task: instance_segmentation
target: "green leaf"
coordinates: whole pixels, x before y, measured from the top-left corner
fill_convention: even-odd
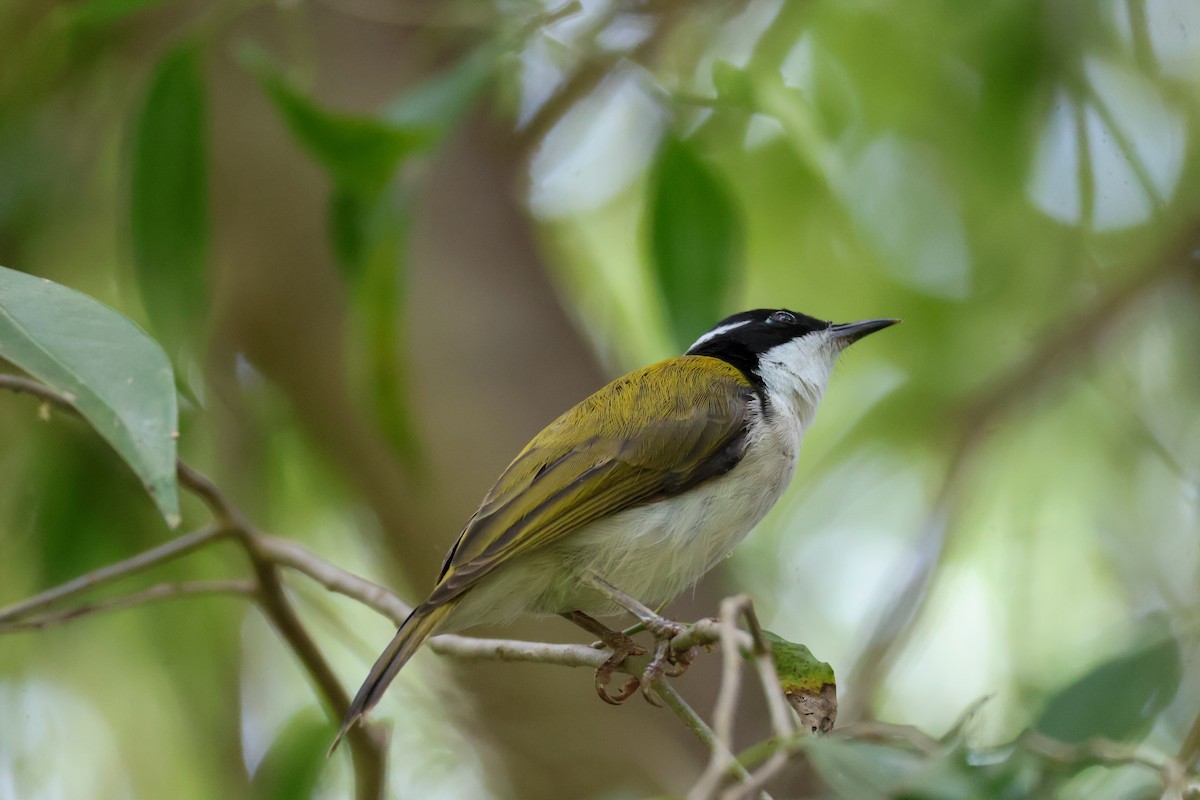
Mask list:
[[[1054,795],[1036,790],[1037,770],[1028,758],[1018,751],[993,750],[981,764],[963,746],[945,747],[934,753],[924,753],[900,743],[884,743],[826,737],[810,740],[805,750],[813,769],[836,797],[848,800],[994,800],[998,798],[1049,797]]]
[[[481,47],[451,68],[428,78],[404,93],[381,110],[381,117],[395,126],[425,131],[440,138],[467,113],[494,75],[498,56],[494,47]]]
[[[800,716],[806,728],[815,733],[832,731],[837,714],[836,680],[831,664],[817,660],[806,645],[791,642],[769,631],[763,631],[763,635],[771,645],[772,658],[780,684],[788,701]]]
[[[177,411],[172,368],[160,346],[128,319],[85,295],[49,281],[0,267],[0,356],[62,394],[115,449],[140,478],[171,527],[179,524],[179,505],[175,471],[177,424]]]
[[[356,330],[353,351],[365,370],[366,390],[374,416],[389,443],[408,466],[418,466],[421,451],[413,424],[400,317],[404,305],[405,283],[404,261],[407,241],[408,217],[402,200],[396,193],[384,193],[375,198],[366,198],[359,194],[337,191],[332,199],[331,216],[335,246],[354,291]]]
[[[682,349],[706,330],[721,316],[741,262],[743,239],[739,211],[725,184],[702,159],[688,142],[670,137],[663,146],[649,184],[650,245],[654,272],[663,297],[675,341]]]
[[[156,333],[176,349],[193,336],[207,306],[206,270],[209,251],[209,231],[206,124],[206,98],[199,54],[193,46],[183,46],[165,54],[156,68],[137,123],[131,193],[132,244],[138,284],[149,317]]]
[[[1149,731],[1158,715],[1176,695],[1182,676],[1181,654],[1178,642],[1167,630],[1165,620],[1157,615],[1147,619],[1140,643],[1125,653],[1097,666],[1050,698],[1034,726],[1041,733],[1063,742],[1078,743],[1092,737],[1103,737],[1115,740],[1139,740]]]
[[[147,8],[163,4],[166,0],[88,0],[90,1],[62,7],[69,23],[82,27],[102,27],[120,21],[126,17]]]
[[[295,89],[278,74],[263,67],[256,67],[260,82],[281,115],[297,142],[331,173],[336,186],[346,191],[372,195],[380,191],[406,156],[427,148],[437,139],[436,134],[427,129],[393,125],[370,116],[330,111],[319,107],[309,98]]]
[[[756,89],[754,80],[747,71],[734,65],[727,61],[718,59],[713,63],[712,72],[712,79],[714,87],[721,102],[730,106],[747,110],[753,110],[756,102]]]
[[[268,750],[253,778],[253,796],[265,800],[300,800],[313,797],[318,787],[318,782],[328,760],[324,755],[335,734],[335,727],[310,709],[296,714],[287,722]]]

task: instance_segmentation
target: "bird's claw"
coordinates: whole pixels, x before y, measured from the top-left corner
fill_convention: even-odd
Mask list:
[[[664,669],[664,674],[669,677],[673,678],[682,676],[688,669],[692,663],[698,651],[698,647],[693,647],[684,651],[678,652],[671,650],[669,652],[670,667]]]
[[[671,660],[671,639],[662,639],[657,644],[654,656],[643,672],[640,682],[643,698],[652,705],[662,708],[662,703],[654,693],[654,685],[667,671],[667,667]]]
[[[644,671],[640,680],[643,697],[654,706],[662,707],[662,703],[653,690],[655,682],[664,677],[678,677],[685,673],[690,664],[697,649],[693,648],[677,653],[672,646],[673,639],[686,630],[686,626],[662,617],[657,617],[647,623],[647,627],[655,636],[657,640],[655,655]]]
[[[687,626],[661,616],[657,616],[644,622],[645,626],[654,636],[656,640],[670,640],[684,632]]]
[[[607,687],[615,670],[630,656],[644,655],[646,650],[624,634],[615,633],[610,637],[606,637],[604,644],[612,649],[612,655],[595,671],[595,687],[599,698],[610,705],[620,705],[635,694],[641,682],[637,676],[630,678],[616,695],[609,694]]]

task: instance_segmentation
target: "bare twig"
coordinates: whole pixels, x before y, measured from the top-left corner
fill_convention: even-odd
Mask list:
[[[740,698],[741,680],[741,650],[738,646],[736,621],[745,598],[739,596],[723,599],[720,608],[720,639],[722,647],[722,671],[719,691],[713,714],[715,739],[721,746],[712,746],[706,767],[688,795],[688,800],[708,800],[716,795],[735,761],[732,755],[734,718]],[[754,644],[751,640],[749,651],[753,651]]]
[[[305,575],[330,591],[351,598],[388,618],[397,625],[403,624],[412,609],[395,594],[382,586],[352,573],[321,558],[302,545],[283,538],[262,534],[257,539],[259,549],[263,555],[275,563]]]
[[[0,633],[34,629],[172,597],[224,594],[253,597],[309,674],[326,706],[336,715],[342,715],[349,699],[295,612],[282,587],[280,567],[300,572],[327,588],[366,605],[395,622],[403,621],[410,608],[389,590],[335,566],[300,545],[262,533],[208,479],[181,463],[178,469],[181,483],[203,499],[217,519],[214,523],[122,561],[95,571],[0,610]],[[721,795],[722,800],[742,800],[758,793],[792,759],[801,754],[813,738],[796,730],[781,694],[770,651],[748,598],[740,596],[723,600],[719,619],[700,619],[671,642],[676,653],[719,642],[723,649],[723,673],[714,733],[666,680],[656,684],[655,693],[714,755],[689,798],[712,798],[730,777],[738,781]],[[1029,731],[1007,747],[1019,746],[1052,761],[1067,764],[1139,765],[1159,773],[1169,799],[1180,800],[1197,788],[1196,776],[1187,771],[1200,750],[1200,729],[1188,735],[1178,759],[1104,739],[1069,745]],[[159,584],[132,593],[62,609],[53,607],[88,591],[141,572],[229,537],[240,543],[254,569],[255,581],[227,580]],[[429,641],[434,652],[460,658],[531,662],[594,669],[606,660],[606,652],[584,645],[563,645],[440,635]],[[735,758],[728,749],[740,690],[743,655],[755,666],[771,711],[774,736]],[[910,726],[863,722],[842,727],[830,735],[857,740],[899,743],[930,757],[958,745],[962,722],[941,742]],[[359,799],[384,796],[384,738],[375,728],[358,727],[349,734]],[[73,411],[65,400],[40,384],[17,376],[0,375],[0,387],[32,394],[51,406]],[[620,670],[635,675],[642,673],[647,657],[629,658]],[[744,618],[748,631],[736,626]]]
[[[1187,770],[1178,760],[1149,750],[1145,748],[1101,738],[1093,738],[1078,744],[1068,744],[1050,738],[1036,731],[1028,730],[1015,742],[1025,749],[1050,760],[1069,765],[1100,763],[1110,766],[1133,765],[1144,767],[1158,773],[1165,791],[1164,798],[1177,800],[1183,797],[1188,783]]]
[[[66,609],[33,614],[23,614],[9,622],[0,622],[0,634],[14,632],[39,630],[99,613],[123,610],[167,599],[201,596],[206,595],[256,597],[256,586],[252,582],[241,580],[214,580],[177,583],[161,583],[133,593],[83,604]]]
[[[223,538],[231,533],[225,528],[216,524],[210,524],[125,560],[94,570],[58,586],[0,609],[0,624],[17,620],[98,587],[139,573],[158,565],[183,556]],[[0,386],[4,385],[3,379],[12,376],[0,376]]]
[[[1200,715],[1193,722],[1185,738],[1178,755],[1178,760],[1187,768],[1191,768],[1200,756]]]
[[[304,667],[332,717],[341,720],[349,706],[349,697],[321,652],[296,614],[283,589],[277,566],[259,540],[264,536],[210,480],[178,459],[176,465],[179,482],[207,505],[216,520],[214,524],[147,552],[94,572],[9,608],[9,614],[29,613],[32,607],[39,609],[118,577],[122,577],[194,550],[226,536],[238,541],[249,558],[256,577],[259,607]],[[358,726],[348,736],[355,773],[356,793],[359,800],[375,800],[385,795],[385,738],[374,727]],[[0,387],[37,396],[45,403],[78,416],[78,411],[67,399],[43,384],[16,375],[2,375]]]
[[[654,690],[665,707],[672,711],[696,736],[709,749],[724,749],[723,745],[709,726],[681,696],[670,682],[665,680],[654,683]],[[743,765],[730,754],[730,773],[732,777],[746,781],[751,780],[751,776]],[[760,796],[762,800],[771,800],[770,795],[763,791]]]
[[[760,792],[762,788],[787,763],[788,755],[782,752],[772,753],[755,773],[748,776],[732,754],[734,717],[740,700],[742,656],[748,656],[757,672],[770,712],[775,737],[781,741],[790,738],[795,730],[790,711],[784,699],[771,655],[770,646],[763,635],[750,599],[743,594],[722,600],[719,617],[719,633],[722,650],[722,677],[714,715],[715,739],[706,768],[688,795],[688,800],[706,800],[715,796],[728,776],[732,774],[743,778],[743,782],[727,791],[721,798],[731,800],[749,797]],[[745,618],[749,634],[737,627],[738,618]]]

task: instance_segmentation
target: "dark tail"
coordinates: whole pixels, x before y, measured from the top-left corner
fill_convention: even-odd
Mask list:
[[[436,632],[439,626],[458,603],[453,601],[435,606],[420,605],[414,610],[400,627],[391,642],[379,657],[350,705],[342,726],[329,750],[330,755],[350,729],[376,705],[398,672],[426,640]]]

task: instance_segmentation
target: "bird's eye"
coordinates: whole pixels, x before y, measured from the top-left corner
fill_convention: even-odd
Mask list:
[[[776,324],[789,325],[796,323],[796,317],[792,314],[786,311],[776,311],[768,318],[768,322]]]

